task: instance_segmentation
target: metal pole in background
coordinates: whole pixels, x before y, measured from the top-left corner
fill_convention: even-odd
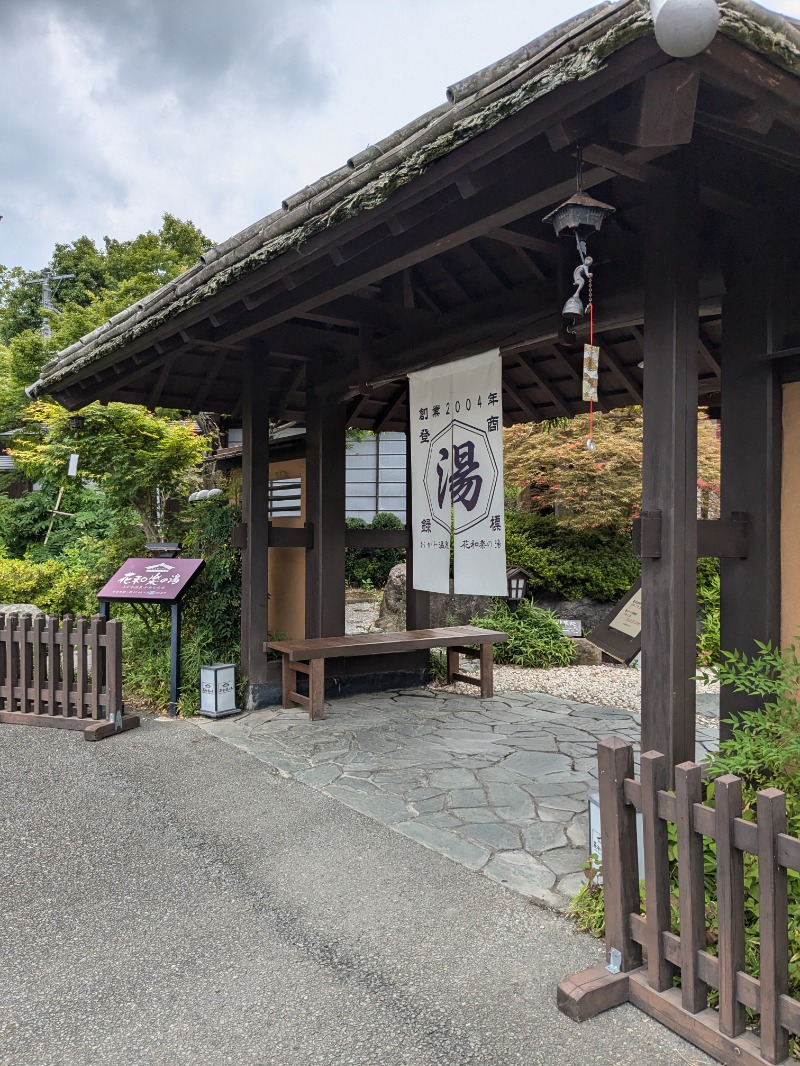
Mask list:
[[[181,621],[180,608],[180,601],[176,601],[171,604],[171,634],[170,657],[170,697],[168,713],[170,717],[176,717],[178,713],[178,695],[180,680],[180,625]]]

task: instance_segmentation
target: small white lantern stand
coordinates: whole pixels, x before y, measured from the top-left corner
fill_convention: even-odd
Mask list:
[[[200,715],[214,719],[240,713],[240,709],[236,707],[236,689],[235,666],[231,664],[214,664],[201,667],[200,688]]]

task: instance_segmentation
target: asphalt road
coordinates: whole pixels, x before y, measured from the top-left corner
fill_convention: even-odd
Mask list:
[[[141,729],[93,745],[70,733],[0,725],[0,1065],[5,1066],[273,1066],[445,1066],[510,1064],[652,1064],[658,1066],[708,1063],[706,1058],[628,1005],[578,1027],[555,1009],[555,988],[560,977],[596,962],[600,947],[560,918],[424,848],[203,733],[190,723],[146,721]]]

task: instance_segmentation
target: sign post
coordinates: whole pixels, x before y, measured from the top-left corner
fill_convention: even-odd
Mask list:
[[[110,606],[112,602],[131,603],[155,602],[169,605],[171,609],[170,671],[170,690],[169,715],[174,718],[178,712],[178,694],[180,683],[180,649],[181,600],[196,579],[205,564],[202,559],[134,559],[127,560],[98,593],[101,615],[108,620],[110,616]]]

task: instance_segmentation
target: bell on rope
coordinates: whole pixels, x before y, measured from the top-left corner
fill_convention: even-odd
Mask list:
[[[585,308],[580,298],[577,294],[573,294],[566,302],[562,310],[562,314],[564,317],[572,320],[571,324],[574,325],[577,319],[583,318],[585,314]]]

